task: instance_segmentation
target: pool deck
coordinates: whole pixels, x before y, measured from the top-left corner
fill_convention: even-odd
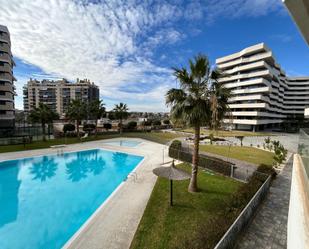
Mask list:
[[[144,211],[151,193],[157,177],[152,172],[153,169],[163,163],[172,160],[167,157],[167,147],[163,145],[140,139],[131,138],[122,138],[128,140],[139,140],[143,142],[136,147],[122,147],[105,144],[106,142],[120,140],[121,138],[95,141],[69,145],[62,148],[53,148],[16,152],[4,153],[0,154],[0,161],[28,157],[38,156],[99,148],[124,152],[144,156],[144,160],[141,163],[135,170],[137,177],[130,177],[117,188],[108,200],[107,199],[90,218],[65,245],[64,248],[69,248],[106,249],[120,249],[129,248],[134,235]]]

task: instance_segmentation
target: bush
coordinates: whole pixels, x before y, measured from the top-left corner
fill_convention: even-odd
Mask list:
[[[104,130],[105,128],[106,130],[107,131],[112,128],[112,124],[108,123],[104,123],[103,126]]]
[[[270,167],[269,165],[262,164],[258,167],[257,172],[264,173],[264,174],[271,175],[273,177],[275,177],[277,175],[276,171],[272,168],[274,167]]]
[[[93,124],[87,124],[83,125],[83,131],[88,132],[94,131],[93,130],[97,127]]]
[[[64,133],[69,132],[75,131],[75,125],[70,123],[66,124],[64,124],[63,129],[63,131]]]
[[[153,120],[153,125],[156,126],[160,126],[161,125],[161,121],[159,120],[155,120],[154,122]]]
[[[163,119],[163,124],[168,125],[170,124],[170,120],[166,119],[164,121]]]
[[[131,121],[127,124],[126,128],[130,130],[132,130],[136,129],[137,125],[137,122],[133,121]]]
[[[152,125],[152,121],[150,120],[146,120],[148,121],[144,121],[143,124],[145,126],[151,126]]]

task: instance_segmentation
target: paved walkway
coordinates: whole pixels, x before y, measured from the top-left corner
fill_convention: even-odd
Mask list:
[[[257,212],[257,213],[252,222],[236,244],[235,248],[240,249],[282,249],[286,249],[287,245],[287,224],[290,192],[293,160],[293,156],[291,156],[285,167],[273,182],[269,193]]]

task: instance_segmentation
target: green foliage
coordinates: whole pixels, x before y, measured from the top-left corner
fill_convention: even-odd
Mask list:
[[[145,120],[147,121],[143,121],[143,125],[146,126],[151,126],[152,124],[152,120]]]
[[[96,126],[95,124],[84,124],[83,127],[83,131],[87,132],[91,132],[91,131],[95,130]]]
[[[103,128],[107,130],[107,131],[112,128],[112,124],[108,123],[104,123],[103,126]]]
[[[197,249],[214,248],[215,246],[231,225],[235,219],[241,212],[268,177],[261,177],[260,173],[256,172],[249,180],[247,184],[241,185],[235,193],[233,193],[231,197],[225,201],[216,205],[219,205],[218,210],[220,210],[217,214],[209,219],[201,219],[197,225],[198,226],[194,229],[198,232],[193,234],[193,237],[191,236],[179,242],[179,243],[175,248],[179,248],[183,249],[192,248]],[[234,246],[230,245],[231,249]]]
[[[170,124],[170,120],[166,119],[164,121],[163,119],[163,124],[168,125]]]
[[[116,119],[123,120],[123,119],[127,119],[129,115],[128,110],[129,110],[126,104],[122,103],[118,104],[116,104],[114,109],[113,111],[115,115]]]
[[[130,121],[127,125],[127,127],[126,128],[130,130],[133,130],[137,128],[137,122],[133,121]]]
[[[180,120],[185,123],[190,127],[193,127],[207,125],[211,125],[212,121],[216,116],[216,121],[213,123],[218,123],[220,118],[222,120],[228,107],[226,98],[224,94],[229,91],[220,84],[217,79],[222,75],[217,69],[211,70],[211,66],[207,57],[203,55],[198,55],[193,60],[189,60],[189,68],[174,68],[174,75],[180,83],[180,88],[178,89],[174,88],[169,90],[166,95],[166,101],[167,105],[171,106],[171,119]]]
[[[161,125],[161,121],[159,120],[154,120],[153,123],[154,126],[160,126]]]
[[[29,117],[30,121],[33,123],[41,123],[43,136],[43,140],[45,141],[45,128],[46,124],[50,124],[55,120],[59,119],[59,114],[49,108],[46,104],[40,103],[39,102],[39,106],[35,108],[30,112]]]
[[[111,111],[108,113],[108,118],[111,120],[116,120],[115,113]]]
[[[74,121],[78,121],[78,123],[84,119],[86,118],[87,110],[87,104],[83,102],[79,99],[76,99],[72,100],[68,107],[66,114],[67,118]]]
[[[104,103],[103,104],[102,100],[94,100],[90,102],[88,108],[90,118],[91,117],[97,120],[102,118],[105,114],[105,110]]]
[[[63,131],[64,133],[69,132],[75,131],[75,125],[70,123],[66,124],[64,124],[63,129]]]
[[[211,134],[210,132],[209,137],[211,146],[212,145],[215,138],[212,132]]]

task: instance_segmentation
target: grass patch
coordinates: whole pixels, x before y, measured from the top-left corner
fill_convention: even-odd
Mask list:
[[[200,145],[200,151],[208,152],[211,153],[240,160],[259,165],[262,164],[272,166],[274,159],[273,160],[274,153],[255,148],[251,147],[231,146],[229,152],[229,146],[213,145]]]
[[[226,137],[245,136],[271,136],[275,135],[273,133],[265,132],[258,132],[242,131],[232,130],[234,131],[229,131],[219,130],[214,132],[214,131],[207,130],[205,129],[201,129],[201,135],[208,135],[211,133],[212,133],[216,136],[222,137]],[[186,129],[182,130],[183,132],[194,133],[194,130],[189,128],[190,129]]]
[[[169,206],[169,181],[162,178],[158,178],[138,228],[131,245],[131,249],[144,248],[153,249],[177,248],[181,242],[193,237],[197,232],[197,227],[200,222],[210,220],[219,214],[225,201],[226,201],[244,184],[225,177],[217,175],[212,175],[200,170],[198,174],[198,181],[200,192],[192,194],[187,192],[189,180],[183,181],[174,181],[174,205],[171,209]],[[183,163],[180,167],[186,170],[190,171],[191,165]],[[216,241],[220,238],[210,238]]]
[[[26,150],[30,150],[48,148],[53,145],[66,144],[72,144],[90,141],[93,141],[112,138],[125,137],[140,138],[159,143],[165,144],[173,139],[182,136],[173,133],[153,132],[127,132],[129,133],[124,133],[120,136],[119,134],[104,134],[96,136],[91,136],[87,138],[82,140],[82,141],[75,137],[63,138],[52,139],[44,142],[42,141],[35,141],[29,144],[23,145],[24,144],[12,145],[8,145],[0,146],[0,153],[20,151]]]

